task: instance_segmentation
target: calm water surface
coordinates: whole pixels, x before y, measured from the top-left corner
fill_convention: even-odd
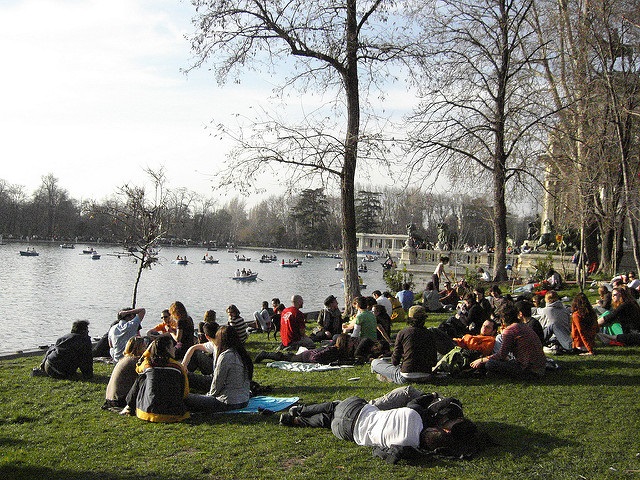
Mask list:
[[[74,320],[89,320],[91,337],[101,336],[115,319],[118,310],[131,304],[137,266],[130,257],[115,255],[117,247],[95,247],[102,256],[99,261],[82,254],[83,245],[76,245],[76,249],[62,249],[56,245],[37,245],[39,257],[21,257],[18,252],[26,249],[27,244],[11,243],[0,246],[0,304],[4,313],[0,321],[5,337],[0,352],[14,351],[52,343],[60,336],[68,332]],[[226,321],[225,308],[232,303],[236,304],[246,319],[252,318],[252,312],[261,307],[261,302],[278,296],[287,306],[293,293],[301,294],[305,300],[304,311],[319,310],[326,295],[335,294],[343,308],[343,293],[340,282],[342,273],[334,270],[337,260],[322,257],[302,258],[304,264],[297,268],[282,268],[278,263],[262,264],[258,261],[262,254],[271,252],[256,250],[240,250],[239,254],[252,258],[251,262],[237,262],[232,254],[223,250],[208,253],[220,260],[218,264],[202,264],[200,260],[206,251],[201,248],[165,248],[160,251],[160,263],[151,269],[143,271],[138,292],[137,306],[147,310],[142,328],[148,328],[158,323],[161,311],[176,300],[182,301],[195,321],[199,321],[207,309],[214,309],[222,322]],[[370,271],[362,274],[367,287],[364,293],[385,289],[380,263],[369,263]],[[258,280],[253,282],[238,282],[231,279],[236,269],[245,267],[259,273]],[[193,263],[183,266],[171,263],[178,255],[185,256]],[[289,260],[300,253],[278,252],[278,259]]]

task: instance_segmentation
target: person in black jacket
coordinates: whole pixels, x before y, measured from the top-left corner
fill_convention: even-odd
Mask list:
[[[48,376],[59,379],[71,379],[79,368],[84,379],[88,379],[93,377],[93,368],[92,345],[88,332],[89,321],[77,321],[72,324],[71,333],[59,338],[56,342],[46,353],[39,367],[34,368],[32,372],[32,376]]]
[[[371,361],[371,372],[377,374],[378,380],[402,384],[414,381],[423,381],[430,378],[432,370],[436,363],[437,352],[435,340],[431,331],[423,326],[427,317],[427,313],[423,306],[414,305],[409,309],[407,322],[408,326],[399,332],[396,338],[391,359],[379,358]]]

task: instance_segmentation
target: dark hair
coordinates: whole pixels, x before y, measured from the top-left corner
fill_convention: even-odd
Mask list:
[[[376,300],[373,296],[369,296],[365,298],[367,298],[368,306],[368,307],[372,307],[376,305],[377,305],[377,302]]]
[[[431,291],[435,290],[435,285],[433,281],[429,281],[426,285],[426,290]]]
[[[335,300],[336,302],[336,297],[332,295],[329,295],[324,301],[324,305],[325,307],[329,307]]]
[[[284,311],[285,307],[284,304],[280,303],[276,308],[275,312],[280,312]]]
[[[274,298],[273,297],[271,301],[272,303],[273,304],[280,305],[281,303],[279,299],[280,298],[275,297]]]
[[[463,299],[463,300],[468,301],[472,304],[478,303],[477,302],[477,300],[475,294],[471,293],[466,293]]]
[[[88,328],[89,322],[85,320],[81,320],[73,322],[71,329],[71,333],[80,334],[84,333],[88,333]]]
[[[118,320],[123,320],[129,317],[129,316],[133,317],[135,315],[128,311],[132,309],[129,307],[124,307],[118,312],[117,317]]]
[[[240,312],[236,305],[232,304],[227,307],[227,312],[228,314],[232,314],[237,317],[241,316],[240,315]]]
[[[368,301],[367,297],[361,296],[359,297],[357,297],[357,304],[358,308],[363,310],[367,309],[368,305]]]
[[[476,286],[474,290],[479,295],[484,296],[485,292],[485,291],[484,287],[478,286]]]
[[[213,322],[205,322],[202,328],[203,332],[207,337],[211,338],[215,338],[217,332],[220,327],[219,323]]]
[[[269,308],[269,304],[268,301],[263,301],[262,303],[262,307],[263,309],[267,309]]]
[[[216,362],[223,352],[229,349],[233,349],[237,352],[241,359],[247,372],[249,381],[253,378],[253,362],[249,355],[238,334],[234,326],[222,325],[218,330],[215,336],[214,343],[217,348]]]
[[[504,325],[510,325],[518,322],[517,311],[515,307],[512,303],[508,302],[504,302],[500,307],[496,313],[496,317],[499,318]]]
[[[174,345],[172,337],[163,335],[154,340],[148,348],[149,356],[149,361],[152,366],[163,366],[168,364],[170,359],[174,358],[169,351],[170,347]]]
[[[409,283],[403,283],[402,288],[403,286],[403,290],[410,290],[411,287]]]
[[[583,293],[579,291],[574,298],[572,304],[572,312],[577,312],[580,325],[585,330],[597,323],[597,316],[587,296]]]
[[[380,290],[374,290],[372,293],[373,296],[378,295],[376,296],[381,296],[382,294]]]
[[[498,285],[494,285],[490,288],[490,292],[493,293],[498,294],[496,295],[501,295],[502,293]]]
[[[526,318],[527,318],[531,317],[532,311],[532,305],[530,302],[523,300],[519,301],[517,301],[514,306],[515,306],[516,310],[520,313]]]

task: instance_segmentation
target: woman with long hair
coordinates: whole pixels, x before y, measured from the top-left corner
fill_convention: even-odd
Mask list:
[[[574,298],[572,305],[572,321],[571,328],[572,346],[574,350],[576,349],[581,351],[580,355],[594,355],[595,338],[598,332],[598,326],[597,315],[590,303],[588,297],[583,293],[578,293]]]
[[[616,323],[620,324],[622,330],[622,334],[614,335],[602,333],[598,334],[599,337],[603,342],[608,344],[614,341],[624,345],[640,345],[640,307],[626,287],[614,287],[611,293],[612,297],[612,312],[608,315],[598,318],[598,324],[601,326],[609,326]]]
[[[192,411],[218,412],[238,409],[246,407],[251,396],[250,385],[253,375],[253,363],[234,327],[229,325],[223,325],[218,329],[214,341],[216,349],[213,374],[210,389],[206,395],[190,394],[186,400],[187,404]]]
[[[181,302],[177,301],[169,306],[169,311],[172,317],[175,321],[175,332],[171,332],[171,336],[176,343],[176,349],[175,358],[182,359],[187,350],[195,343],[195,330],[194,323],[191,317],[189,316],[185,307]]]
[[[148,346],[148,341],[146,337],[135,336],[129,339],[124,350],[124,355],[116,364],[109,379],[105,395],[106,397],[103,409],[109,409],[115,407],[121,409],[126,406],[126,397],[132,386],[134,385],[138,375],[136,371],[137,362]]]
[[[151,343],[138,362],[136,370],[139,374],[138,378],[127,396],[127,406],[122,413],[134,413],[138,418],[152,422],[177,422],[190,417],[186,405],[185,400],[189,393],[189,386],[186,368],[175,359],[175,347],[173,339],[168,336],[160,336]]]

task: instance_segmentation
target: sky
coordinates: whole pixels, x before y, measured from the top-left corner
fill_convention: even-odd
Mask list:
[[[144,169],[164,167],[170,187],[184,187],[205,195],[212,194],[211,174],[221,165],[228,147],[213,139],[205,127],[224,113],[235,111],[239,105],[267,95],[271,88],[267,83],[254,85],[249,89],[233,85],[219,88],[211,73],[204,69],[186,75],[180,70],[190,66],[191,52],[185,34],[192,32],[190,3],[178,0],[4,0],[0,2],[0,56],[4,64],[0,82],[0,180],[23,186],[29,195],[40,185],[42,176],[52,172],[72,197],[99,199],[109,196],[124,183],[140,184],[145,177]]]
[[[264,102],[271,94],[272,85],[269,74],[246,74],[241,84],[229,83],[219,88],[212,73],[204,68],[185,74],[180,70],[189,67],[192,56],[185,35],[193,32],[191,21],[193,7],[185,0],[1,0],[0,5],[0,53],[4,66],[0,81],[0,180],[23,186],[29,195],[40,185],[42,176],[52,173],[73,198],[99,200],[109,196],[126,183],[138,185],[145,183],[144,168],[164,168],[169,187],[183,187],[207,196],[224,198],[236,192],[212,190],[212,174],[219,170],[231,145],[211,136],[211,120],[224,121],[238,112]],[[402,94],[389,92],[387,101],[406,105],[409,99]],[[393,185],[393,179],[387,179],[386,184]]]

